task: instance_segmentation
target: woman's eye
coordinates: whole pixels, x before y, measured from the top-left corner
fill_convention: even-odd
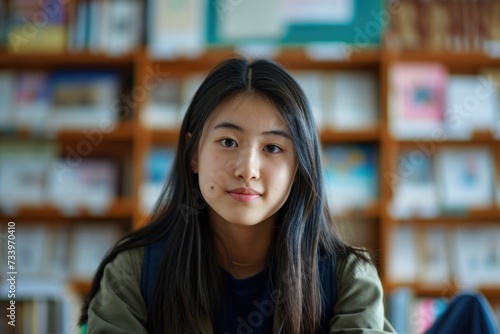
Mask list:
[[[226,138],[227,139],[223,139],[219,142],[225,147],[236,147],[236,142],[235,140]]]
[[[266,145],[265,150],[270,153],[278,153],[282,151],[283,150],[279,147],[275,145]]]

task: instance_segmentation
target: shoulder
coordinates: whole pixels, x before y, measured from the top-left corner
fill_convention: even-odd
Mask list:
[[[115,259],[108,264],[115,267],[121,267],[123,266],[128,267],[131,269],[138,269],[142,268],[143,255],[144,251],[144,247],[137,247],[129,249],[120,252],[115,258]]]
[[[100,293],[111,293],[121,292],[115,290],[120,290],[125,286],[131,285],[136,286],[140,285],[144,247],[138,247],[122,251],[111,261],[105,266],[103,276],[100,283]]]
[[[354,253],[345,255],[340,255],[335,257],[336,274],[340,281],[345,283],[352,282],[359,279],[368,279],[373,280],[380,283],[377,271],[374,265],[370,262],[363,259]],[[370,260],[369,254],[363,250],[360,251],[365,252],[365,256]]]
[[[131,279],[137,282],[140,282],[141,270],[142,272],[143,259],[144,247],[138,247],[122,251],[111,261],[107,264],[104,270],[104,277],[115,277],[115,279],[126,278]]]
[[[98,291],[91,301],[89,307],[88,333],[106,333],[123,332],[146,333],[145,327],[147,319],[147,313],[145,304],[140,289],[143,247],[126,250],[121,252],[110,262],[105,267]]]
[[[383,290],[381,282],[376,269],[372,263],[363,259],[355,254],[348,254],[348,255],[336,257],[337,299],[335,306],[335,315],[330,324],[331,333],[342,332],[342,329],[349,328],[355,328],[364,333],[394,333],[394,331],[385,319],[383,299]]]
[[[348,295],[350,303],[358,303],[361,305],[367,305],[381,301],[383,297],[383,288],[376,268],[372,263],[363,259],[356,254],[352,253],[351,254],[336,257],[336,266],[337,288],[338,300],[341,301]],[[366,254],[369,260],[369,255]]]

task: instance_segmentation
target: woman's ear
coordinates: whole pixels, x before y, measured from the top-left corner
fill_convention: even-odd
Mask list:
[[[198,165],[198,153],[196,148],[195,151],[192,156],[191,159],[190,166],[191,164],[191,169],[193,173],[197,174],[199,170]],[[186,142],[189,141],[192,136],[192,133],[188,132],[186,135]]]
[[[198,165],[198,153],[196,149],[191,159],[191,168],[193,173],[196,174],[197,174],[199,170]]]

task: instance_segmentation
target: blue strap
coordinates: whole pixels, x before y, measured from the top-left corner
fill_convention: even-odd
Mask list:
[[[152,303],[153,293],[159,266],[163,256],[163,253],[166,241],[165,240],[161,240],[153,244],[144,247],[143,263],[141,277],[141,292],[147,308],[149,313],[149,311]]]
[[[336,288],[336,276],[335,263],[332,257],[326,257],[328,258],[319,261],[318,266],[320,276],[322,292],[322,314],[320,327],[323,333],[329,333],[329,325],[330,319],[332,319],[334,315],[334,310],[337,299]]]

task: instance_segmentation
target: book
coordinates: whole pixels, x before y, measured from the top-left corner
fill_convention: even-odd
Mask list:
[[[14,83],[14,95],[13,108],[15,115],[15,122],[18,127],[27,128],[36,131],[43,130],[46,126],[47,119],[51,110],[51,103],[49,87],[49,77],[48,73],[42,72],[24,72],[15,74]]]
[[[72,230],[69,254],[70,254],[69,269],[70,277],[81,279],[91,279],[100,263],[108,252],[118,240],[123,233],[119,227],[115,224],[109,223],[97,225],[89,223],[76,225]]]
[[[324,170],[324,178],[329,200],[329,205],[335,214],[341,214],[347,210],[354,209],[362,209],[375,202],[378,197],[378,172],[377,153],[375,147],[368,145],[337,145],[324,147],[322,155]]]
[[[17,224],[16,229],[16,270],[21,274],[17,276],[16,283],[17,288],[16,299],[45,298],[49,298],[60,297],[66,293],[66,289],[68,265],[66,256],[68,249],[67,244],[68,234],[65,234],[66,228],[57,227],[51,226],[44,222],[27,222],[24,224]],[[3,294],[9,289],[3,281],[0,285],[0,289]],[[7,262],[6,252],[1,252],[1,258]],[[6,242],[6,236],[2,242]]]
[[[485,68],[480,71],[479,81],[483,82],[487,82],[484,88],[494,88],[494,90],[487,91],[492,95],[491,97],[494,101],[490,102],[496,107],[496,109],[493,116],[494,120],[491,124],[491,129],[493,133],[496,138],[500,139],[500,70],[493,68]]]
[[[68,50],[71,52],[81,52],[87,49],[89,36],[88,38],[90,28],[89,27],[90,17],[89,19],[90,6],[88,0],[81,0],[76,4],[72,5],[75,7],[76,11],[74,23],[74,27],[70,28],[74,30],[74,34],[69,36],[69,46]]]
[[[389,72],[389,127],[393,136],[397,138],[432,138],[436,136],[436,133],[442,132],[445,103],[445,92],[447,76],[447,69],[441,63],[399,63],[390,67]]]
[[[414,227],[406,226],[401,226],[391,230],[389,241],[387,268],[387,277],[389,277],[392,282],[407,283],[413,283],[417,280],[418,274],[418,251],[416,232]]]
[[[54,160],[57,154],[57,148],[54,143],[46,142],[37,143],[33,142],[19,142],[15,141],[7,142],[4,141],[0,143],[0,185],[0,208],[6,212],[13,214],[19,207],[26,206],[39,206],[46,203],[45,196],[45,177],[50,167],[50,162]]]
[[[183,78],[181,82],[180,93],[180,100],[178,116],[178,123],[181,123],[192,99],[197,91],[201,85],[206,75],[202,73],[193,73]]]
[[[151,150],[147,158],[145,177],[140,189],[140,200],[142,209],[146,212],[152,212],[152,209],[159,199],[161,192],[165,185],[168,176],[172,167],[175,154],[174,148],[164,148],[156,147]]]
[[[325,113],[325,123],[329,126],[339,131],[350,130],[359,130],[376,127],[378,117],[378,91],[377,78],[373,72],[357,71],[341,71],[332,73],[332,86],[327,95],[328,102],[326,102],[328,113]]]
[[[107,33],[103,29],[104,27],[108,8],[107,3],[109,2],[102,0],[89,0],[88,5],[88,11],[86,19],[87,21],[87,31],[86,42],[87,50],[93,53],[98,53],[102,52],[103,43],[100,41],[102,40],[101,35]]]
[[[393,194],[391,206],[391,212],[393,216],[401,218],[409,218],[412,216],[433,216],[437,214],[439,207],[433,165],[434,161],[432,156],[418,150],[402,150],[398,156],[398,165],[397,174],[392,177],[393,189]]]
[[[425,333],[434,323],[439,316],[446,310],[448,303],[444,299],[440,298],[418,298],[415,299],[411,308],[411,313],[409,333]]]
[[[482,226],[471,228],[461,228],[456,231],[454,242],[454,258],[456,278],[462,287],[475,288],[481,286],[498,286],[498,277],[500,277],[500,229],[497,227],[490,227]]]
[[[7,31],[7,19],[8,19],[7,15],[8,11],[7,4],[5,1],[0,1],[0,48],[4,47],[6,43]]]
[[[178,79],[170,78],[164,78],[151,92],[144,108],[140,115],[141,115],[141,121],[146,127],[154,129],[177,129],[180,125],[180,118],[179,114],[180,104],[180,82]]]
[[[450,248],[447,231],[443,228],[436,227],[427,229],[420,235],[423,240],[419,243],[423,246],[420,248],[419,269],[418,281],[424,283],[423,284],[441,286],[445,282],[450,279],[451,272],[450,269],[448,252]]]
[[[139,45],[141,41],[142,33],[143,4],[137,0],[122,1],[118,0],[103,0],[99,1],[91,1],[89,9],[89,35],[88,48],[92,51],[98,53],[105,53],[113,56],[117,56],[134,51]],[[86,15],[87,8],[82,8],[82,15]]]
[[[3,101],[0,105],[0,131],[8,131],[12,130],[15,126],[16,119],[15,118],[16,116],[13,110],[14,82],[15,75],[10,71],[0,71],[0,101]]]
[[[52,73],[50,81],[51,90],[52,112],[48,121],[51,129],[71,128],[76,129],[85,129],[99,127],[102,121],[111,122],[116,122],[118,117],[117,113],[119,106],[120,79],[117,73],[109,71],[60,71]]]
[[[67,214],[73,214],[77,213],[79,209],[83,207],[88,209],[95,214],[101,214],[107,210],[114,199],[117,190],[118,174],[118,166],[114,160],[103,158],[87,158],[74,165],[68,163],[66,159],[59,159],[51,163],[51,170],[47,177],[47,197],[50,202]]]
[[[487,37],[485,43],[485,49],[491,56],[496,57],[500,57],[500,25],[499,21],[500,13],[500,4],[496,1],[489,1],[487,11],[485,16],[489,17],[487,18],[488,25],[485,25],[485,29],[487,30]]]
[[[397,32],[397,48],[403,50],[416,50],[421,49],[423,42],[423,38],[418,28],[418,19],[419,17],[418,4],[410,0],[402,0],[399,5],[398,14],[394,16],[392,24],[396,26],[392,30]]]
[[[49,274],[51,265],[50,263],[49,250],[51,245],[50,240],[50,232],[46,224],[25,224],[16,226],[16,238],[17,270],[22,273],[23,279],[32,279],[37,278],[41,279]]]
[[[394,14],[391,18],[388,30],[390,37],[390,49],[398,52],[407,50],[412,51],[449,51],[457,53],[462,52],[485,52],[496,58],[500,53],[499,39],[494,37],[499,35],[497,25],[499,12],[497,1],[483,0],[422,0],[416,1],[408,0],[387,3],[390,14]],[[391,11],[393,7],[397,8]]]
[[[495,180],[492,157],[489,148],[477,147],[475,148],[446,148],[437,152],[436,161],[437,186],[440,202],[444,208],[454,210],[462,210],[472,208],[487,208],[491,206],[493,202],[493,187]]]
[[[295,71],[291,73],[293,77],[297,82],[303,91],[309,103],[309,105],[313,114],[315,123],[318,129],[324,127],[324,112],[325,108],[324,103],[324,97],[325,95],[323,83],[324,83],[323,76],[320,72],[314,71]]]
[[[7,33],[7,50],[14,53],[27,52],[59,53],[65,50],[67,37],[65,8],[63,3],[58,1],[35,1],[25,2],[13,1],[10,6]]]
[[[387,302],[388,306],[387,315],[389,321],[397,333],[409,333],[409,320],[411,312],[411,306],[414,299],[413,291],[409,288],[403,288],[399,288],[389,294],[387,298]]]
[[[476,131],[487,131],[494,132],[497,119],[498,99],[495,88],[491,82],[482,77],[474,75],[451,75],[448,79],[448,83],[446,93],[445,131],[448,137],[453,138],[469,138]]]
[[[496,198],[497,206],[500,207],[500,156],[497,152],[496,167]]]
[[[137,0],[128,1],[112,0],[110,4],[108,19],[105,19],[104,24],[108,26],[108,33],[104,41],[106,52],[111,55],[119,55],[129,53],[135,50],[140,45],[142,34],[143,5],[141,1]]]
[[[28,333],[50,334],[53,333],[68,333],[75,334],[80,333],[80,328],[76,325],[79,317],[79,311],[81,308],[82,298],[76,295],[72,292],[67,291],[63,296],[38,296],[35,298],[25,297],[28,299],[22,298],[16,298],[16,321],[14,326],[8,325],[9,318],[0,319],[0,332],[5,334]],[[9,308],[9,300],[0,300],[0,307],[5,308]]]
[[[432,51],[439,51],[452,50],[452,21],[451,14],[447,0],[433,0],[425,3],[425,20],[426,24],[424,25],[425,33],[425,49]]]
[[[205,49],[205,43],[206,11],[209,4],[203,0],[188,0],[184,1],[166,0],[151,0],[148,4],[147,20],[148,50],[152,57],[160,59],[165,58],[172,58],[182,54],[191,57],[198,55]]]

